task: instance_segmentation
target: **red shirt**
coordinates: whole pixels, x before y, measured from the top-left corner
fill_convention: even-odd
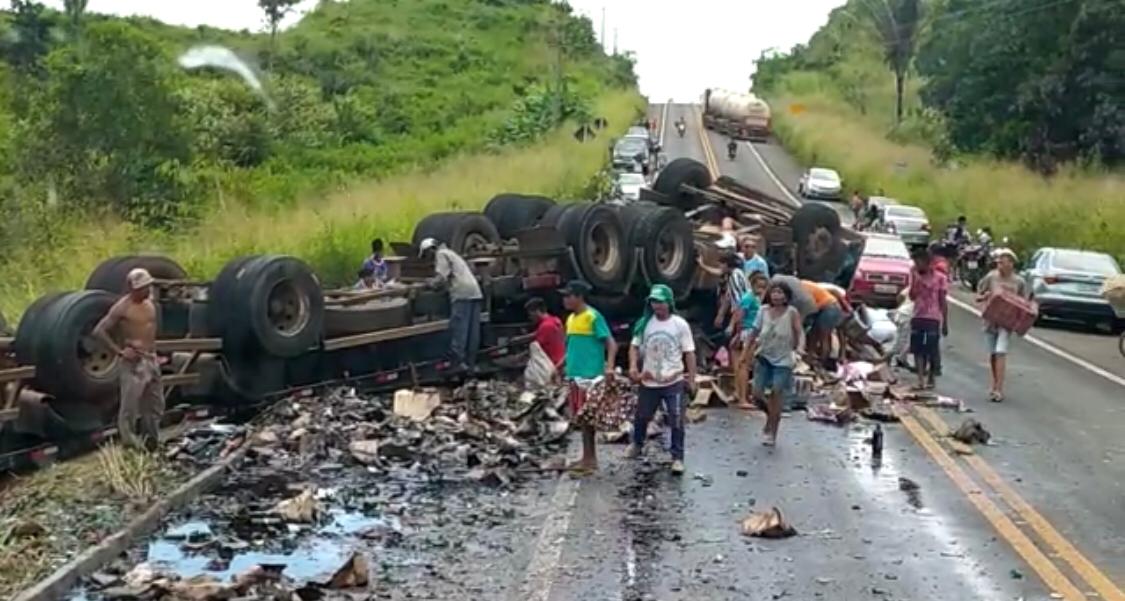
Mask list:
[[[535,332],[535,340],[556,366],[562,365],[565,357],[565,337],[561,320],[556,316],[547,314],[538,322]]]

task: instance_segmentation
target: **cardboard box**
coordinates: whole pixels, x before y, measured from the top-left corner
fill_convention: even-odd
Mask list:
[[[1021,335],[1027,334],[1038,316],[1038,308],[1035,302],[1007,292],[1001,292],[990,297],[984,309],[983,316],[985,321]]]

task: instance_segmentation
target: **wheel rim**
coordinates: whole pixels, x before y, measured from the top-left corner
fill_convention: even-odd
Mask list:
[[[461,252],[465,254],[479,254],[483,253],[487,250],[490,243],[486,237],[478,233],[471,233],[465,236]]]
[[[307,325],[310,319],[309,300],[292,281],[284,281],[274,286],[269,292],[267,307],[267,319],[272,329],[283,336],[291,337],[300,333]]]
[[[685,244],[682,238],[669,228],[665,228],[659,234],[655,245],[656,255],[656,263],[660,274],[666,278],[673,278],[679,273],[686,258]]]
[[[90,336],[85,336],[80,339],[77,350],[80,365],[83,371],[90,377],[94,379],[103,379],[112,373],[117,365],[118,357],[103,343]]]
[[[592,227],[588,236],[591,262],[596,269],[603,273],[612,273],[616,268],[619,261],[618,248],[613,242],[614,238],[610,228],[605,224],[598,223]]]

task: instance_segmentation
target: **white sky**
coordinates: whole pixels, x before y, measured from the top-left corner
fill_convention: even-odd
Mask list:
[[[707,86],[746,90],[754,61],[764,49],[773,48],[787,50],[795,44],[805,42],[825,22],[831,9],[843,4],[845,0],[568,0],[574,9],[591,18],[596,32],[600,32],[603,6],[605,10],[605,45],[611,51],[616,27],[619,50],[631,50],[636,54],[642,92],[654,100],[696,101]],[[89,0],[88,11],[124,15],[146,15],[169,23],[191,26],[203,24],[229,29],[262,30],[262,14],[255,0],[196,0],[189,2],[170,0]],[[315,0],[305,0],[300,6],[301,12],[315,6]],[[44,0],[47,5],[61,9],[62,0]],[[292,14],[288,23],[299,18]]]

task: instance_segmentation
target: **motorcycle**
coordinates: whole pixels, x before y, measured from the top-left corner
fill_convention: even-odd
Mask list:
[[[686,130],[686,124],[682,122],[677,122],[676,127],[677,131],[680,138],[684,137]]]
[[[956,272],[962,284],[971,290],[976,290],[979,283],[990,268],[990,247],[982,244],[970,244],[963,247],[957,259]]]
[[[735,160],[737,153],[737,145],[733,142],[728,145],[728,156],[731,161]]]

